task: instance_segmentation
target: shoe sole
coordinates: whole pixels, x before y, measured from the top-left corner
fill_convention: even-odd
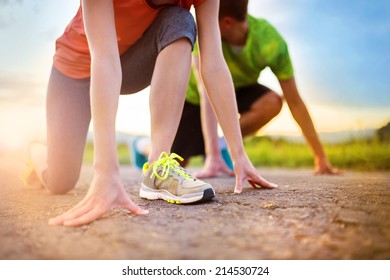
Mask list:
[[[146,199],[150,200],[154,200],[161,199],[173,204],[187,204],[199,202],[203,202],[211,200],[215,195],[214,191],[211,187],[207,189],[202,192],[186,195],[180,196],[176,196],[172,194],[165,190],[154,190],[149,188],[143,184],[141,184],[140,192],[139,193],[140,197]]]

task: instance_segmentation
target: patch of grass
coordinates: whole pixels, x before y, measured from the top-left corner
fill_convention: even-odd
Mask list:
[[[332,145],[326,145],[325,148],[330,160],[334,166],[336,166],[347,169],[351,169],[365,171],[386,170],[390,170],[390,142],[380,142],[376,140],[368,140],[366,141],[354,141],[347,143],[343,143]]]
[[[339,168],[365,171],[384,170],[390,170],[390,143],[382,142],[373,139],[371,140],[366,140],[352,141],[344,143],[332,144],[328,144],[324,145],[325,151],[332,165]],[[255,166],[282,167],[290,168],[313,167],[313,157],[310,149],[308,145],[304,143],[295,143],[289,142],[283,139],[273,140],[268,137],[253,137],[244,141],[245,148],[249,157]]]
[[[311,166],[313,161],[310,149],[307,145],[299,143],[290,143],[283,139],[277,140],[273,140],[268,137],[255,137],[244,140],[245,149],[254,166],[280,167],[295,168]]]
[[[247,153],[253,164],[258,167],[272,167],[295,168],[313,168],[313,158],[312,153],[308,145],[304,143],[295,143],[280,139],[275,140],[268,137],[259,137],[255,136],[244,141],[244,145]],[[372,140],[363,140],[334,144],[328,144],[324,146],[327,155],[333,166],[338,168],[363,171],[390,170],[390,142],[381,142],[374,139]],[[118,155],[120,164],[126,165],[130,163],[130,156],[128,148],[126,144],[118,144]],[[89,163],[93,163],[93,143],[87,143],[84,158],[84,162]],[[202,156],[192,157],[190,163],[191,166],[202,166],[203,160]]]

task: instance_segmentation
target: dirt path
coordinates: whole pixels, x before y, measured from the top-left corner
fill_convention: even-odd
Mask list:
[[[76,189],[64,196],[52,196],[41,190],[27,190],[23,188],[17,176],[21,167],[20,163],[6,162],[3,157],[0,163],[0,259],[193,259],[390,259],[390,173],[350,173],[337,177],[314,177],[311,170],[283,170],[263,169],[260,174],[280,185],[279,190],[254,190],[248,186],[241,195],[233,195],[234,178],[225,178],[209,180],[215,188],[217,195],[213,202],[188,206],[172,205],[162,201],[144,201],[137,196],[141,173],[131,167],[123,167],[121,171],[128,192],[135,202],[150,210],[149,216],[135,217],[122,210],[115,210],[104,218],[89,225],[77,228],[51,227],[47,225],[48,219],[69,209],[85,195],[91,176],[91,166],[83,167],[82,177]]]

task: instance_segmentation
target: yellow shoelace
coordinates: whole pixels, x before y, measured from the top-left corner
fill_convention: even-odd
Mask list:
[[[184,177],[184,179],[195,179],[189,174],[188,174],[186,170],[181,167],[179,163],[176,159],[183,161],[183,160],[184,159],[175,153],[171,153],[169,156],[166,152],[162,152],[160,155],[158,160],[154,163],[153,168],[153,172],[152,177],[154,173],[154,175],[161,180],[164,180],[168,178],[171,168],[175,172]],[[161,176],[157,173],[157,168],[160,167],[160,165],[162,169]]]

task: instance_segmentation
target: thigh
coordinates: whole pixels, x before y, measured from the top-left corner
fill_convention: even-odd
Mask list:
[[[70,184],[78,179],[79,174],[82,163],[86,137],[91,119],[89,93],[89,88],[90,84],[89,79],[74,79],[68,77],[57,71],[53,66],[48,87],[46,103],[47,125],[48,163],[48,169],[46,175],[48,186],[54,182],[57,184]]]
[[[249,86],[243,87],[236,89],[236,97],[238,108],[239,113],[243,113],[249,111],[252,104],[254,103],[261,98],[266,94],[269,92],[272,92],[272,90],[265,86],[260,84],[255,84]]]
[[[194,45],[196,36],[195,22],[191,14],[186,10],[180,7],[169,7],[162,10],[149,28],[145,32],[142,37],[121,56],[122,76],[122,85],[121,94],[129,94],[137,92],[145,88],[150,85],[153,74],[155,64],[158,54],[167,46],[181,38],[187,38],[193,46]]]
[[[175,137],[172,147],[172,152],[177,153],[185,159],[187,159],[192,156],[199,155],[204,155],[205,151],[202,129],[201,123],[200,106],[185,102],[183,111],[178,130]]]

